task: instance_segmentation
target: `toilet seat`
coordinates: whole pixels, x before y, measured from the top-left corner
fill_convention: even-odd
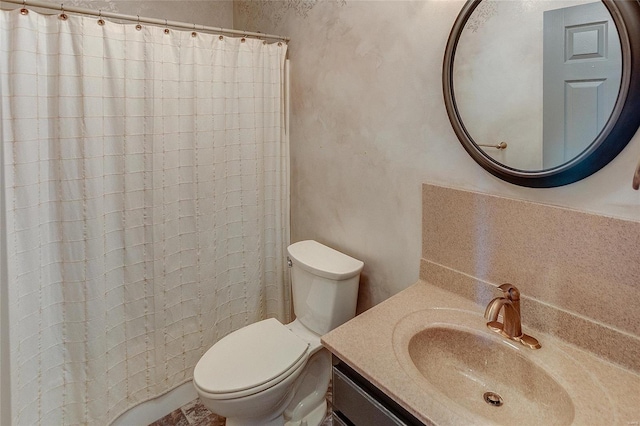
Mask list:
[[[271,387],[280,382],[304,365],[307,359],[309,344],[298,337],[285,326],[275,319],[271,318],[244,327],[226,336],[210,348],[199,361],[194,370],[194,384],[211,399],[231,399],[255,394]]]

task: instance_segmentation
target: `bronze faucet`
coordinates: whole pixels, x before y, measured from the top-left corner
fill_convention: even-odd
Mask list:
[[[541,346],[535,338],[522,333],[520,307],[520,292],[515,286],[506,283],[499,286],[499,289],[504,292],[504,297],[498,297],[493,299],[487,306],[485,313],[485,318],[489,321],[486,326],[491,330],[496,332],[509,339],[517,341],[533,349],[539,349]],[[503,318],[503,323],[498,322],[499,312],[504,309]]]

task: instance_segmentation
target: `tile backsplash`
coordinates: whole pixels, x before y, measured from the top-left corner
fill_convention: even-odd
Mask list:
[[[464,295],[482,305],[501,293],[494,287],[507,281],[519,287],[523,297],[522,314],[524,325],[556,335],[574,344],[588,349],[607,359],[640,372],[640,261],[638,255],[640,244],[640,222],[618,219],[547,205],[425,184],[423,188],[423,198],[421,279]]]

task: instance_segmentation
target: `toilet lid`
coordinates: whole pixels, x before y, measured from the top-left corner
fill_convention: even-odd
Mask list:
[[[194,371],[194,380],[199,388],[209,393],[222,394],[242,391],[260,386],[276,378],[284,373],[300,360],[307,352],[308,344],[294,334],[277,320],[272,318],[249,325],[226,336],[211,347],[198,362]]]

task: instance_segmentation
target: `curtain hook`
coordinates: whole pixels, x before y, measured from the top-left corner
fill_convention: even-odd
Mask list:
[[[197,35],[196,30],[195,32],[196,26],[194,22],[193,25],[193,30],[194,30],[191,34],[192,37],[196,37]]]
[[[68,17],[65,13],[63,5],[63,3],[62,2],[60,7],[61,11],[61,14],[59,15],[59,19],[65,21],[69,18]]]
[[[20,13],[23,15],[27,15],[29,12],[27,8],[26,9],[27,5],[26,0],[23,0],[23,6],[21,10],[20,8]]]
[[[101,9],[100,11],[99,9],[99,17],[98,22],[97,20],[98,25],[103,26],[105,25],[105,23],[104,19],[102,19]]]
[[[137,25],[135,27],[136,30],[139,31],[143,28],[142,27],[140,23],[140,18],[138,14],[137,16]]]
[[[165,34],[169,34],[170,33],[170,29],[169,31],[168,26],[167,19],[165,19],[165,27],[164,32]]]

